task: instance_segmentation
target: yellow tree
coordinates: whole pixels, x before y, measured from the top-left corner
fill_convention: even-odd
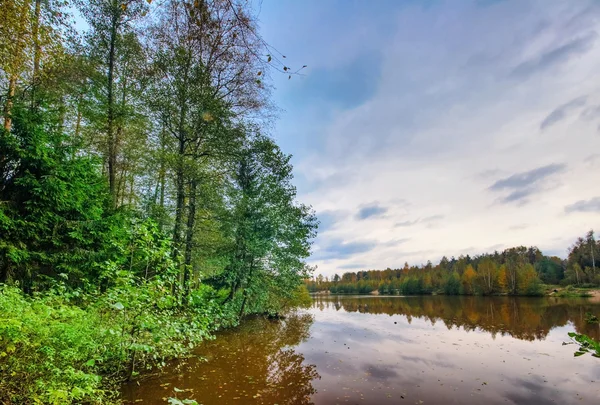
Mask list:
[[[541,291],[541,282],[535,269],[532,265],[528,263],[521,267],[518,276],[518,290],[519,294],[532,295],[539,295]]]
[[[430,274],[428,273],[426,273],[423,277],[423,290],[426,292],[430,292],[432,289],[432,279]]]
[[[474,292],[475,281],[477,277],[477,274],[471,264],[466,266],[466,267],[461,278],[462,289],[464,294],[472,295]]]
[[[500,289],[500,291],[504,293],[505,292],[507,291],[507,284],[508,286],[507,278],[506,269],[505,265],[501,265],[498,272],[498,285]]]

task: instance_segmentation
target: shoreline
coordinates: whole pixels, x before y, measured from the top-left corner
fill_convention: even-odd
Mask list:
[[[436,296],[434,295],[455,296],[478,297],[542,297],[565,298],[588,298],[593,302],[600,302],[600,288],[574,288],[556,287],[545,290],[543,294],[539,295],[532,295],[520,294],[510,295],[505,293],[501,294],[493,294],[489,295],[477,294],[461,294],[449,295],[442,292],[434,292],[430,294],[380,294],[377,290],[367,293],[332,293],[328,290],[309,293],[311,297],[324,296],[369,296],[394,297]]]

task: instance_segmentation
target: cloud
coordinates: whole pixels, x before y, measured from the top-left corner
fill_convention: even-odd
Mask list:
[[[595,32],[590,32],[583,36],[572,40],[563,45],[557,47],[520,64],[512,70],[509,77],[524,79],[542,71],[555,67],[568,61],[571,59],[587,52],[592,48],[598,36]]]
[[[550,165],[539,167],[526,172],[518,173],[506,178],[497,181],[489,187],[492,190],[515,189],[525,188],[528,187],[553,174],[563,171],[567,166],[563,164],[550,164]]]
[[[565,118],[570,111],[577,108],[585,105],[587,101],[587,96],[581,96],[569,102],[558,107],[554,110],[542,121],[540,125],[540,129],[543,130],[560,121]]]
[[[504,203],[517,202],[524,203],[528,197],[540,191],[543,181],[553,175],[562,172],[566,169],[566,165],[562,164],[550,164],[526,172],[518,173],[503,179],[497,181],[489,187],[489,190],[496,191],[510,190],[509,194],[499,200]]]
[[[363,269],[367,267],[365,264],[361,263],[349,263],[337,266],[340,269]]]
[[[371,203],[373,204],[366,205],[360,208],[359,212],[357,214],[357,219],[363,220],[368,218],[375,217],[380,217],[388,211],[388,208],[382,206],[377,203]]]
[[[588,156],[582,161],[585,163],[585,164],[591,167],[595,166],[596,163],[600,161],[600,154],[592,154]]]
[[[589,121],[600,118],[600,105],[594,105],[596,106],[591,106],[585,109],[581,112],[580,118],[585,121]]]
[[[415,220],[409,221],[411,220],[398,222],[393,226],[398,227],[408,227],[416,224],[419,223],[419,219]]]
[[[445,216],[443,215],[431,215],[433,216],[428,216],[423,218],[419,218],[415,220],[410,221],[410,220],[398,222],[393,226],[395,227],[407,227],[412,226],[418,224],[428,224],[439,221],[440,220],[445,218]]]
[[[583,213],[600,213],[600,197],[595,197],[588,200],[580,200],[576,202],[565,207],[565,212],[568,213],[578,212]]]
[[[380,74],[381,64],[381,55],[373,50],[367,50],[342,66],[334,68],[324,67],[312,70],[305,79],[303,85],[296,96],[299,101],[306,103],[325,102],[345,109],[355,107],[367,100],[374,94],[378,82],[376,78]]]
[[[377,246],[377,242],[373,241],[354,241],[348,242],[338,239],[334,239],[325,244],[325,246],[317,248],[311,258],[315,260],[345,259],[357,254],[369,252]]]
[[[337,223],[345,217],[344,211],[339,210],[324,210],[326,211],[317,212],[317,217],[320,223],[319,224],[318,232],[323,233],[334,228]]]
[[[373,379],[377,381],[386,381],[392,378],[398,377],[398,373],[391,368],[374,364],[367,363],[362,366],[363,372],[368,375]]]
[[[485,7],[476,2],[412,2],[386,1],[376,3],[308,0],[300,3],[276,2],[261,13],[266,41],[283,46],[293,66],[310,65],[303,77],[274,76],[274,99],[285,112],[273,131],[284,151],[292,153],[299,200],[311,205],[319,212],[340,210],[345,216],[326,218],[310,262],[326,275],[351,262],[381,268],[423,263],[457,255],[467,246],[480,253],[490,246],[536,245],[548,249],[565,249],[578,234],[600,226],[597,212],[581,212],[577,215],[559,215],[569,204],[590,198],[589,187],[596,182],[600,158],[584,159],[600,149],[595,107],[600,105],[600,41],[595,34],[600,20],[600,1],[567,2],[555,0],[500,1]],[[422,223],[432,214],[444,214],[446,219]],[[411,237],[399,247],[388,245],[388,241]],[[508,226],[527,223],[532,226],[518,232]],[[401,206],[394,201],[401,199],[411,202]],[[356,85],[346,78],[356,74]],[[557,235],[569,235],[560,240],[552,239]],[[332,239],[342,247],[329,246]],[[585,105],[579,98],[587,94]],[[539,136],[543,120],[544,136]]]
[[[411,238],[398,238],[385,242],[381,243],[380,245],[384,247],[397,247],[398,245],[403,244],[411,240]]]

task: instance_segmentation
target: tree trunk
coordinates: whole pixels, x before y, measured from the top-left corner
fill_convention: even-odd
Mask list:
[[[4,127],[6,131],[10,131],[12,126],[12,116],[13,99],[15,95],[17,78],[17,74],[12,74],[9,80],[9,86],[8,90],[7,99],[4,108]]]
[[[6,283],[8,278],[9,265],[5,262],[4,264],[0,265],[0,283]]]
[[[241,319],[243,315],[244,312],[247,299],[247,292],[248,291],[244,290],[243,295],[243,299],[239,314],[238,318]]]
[[[195,223],[196,207],[196,202],[197,184],[196,180],[192,180],[190,187],[189,206],[186,234],[184,266],[183,283],[185,297],[189,294],[190,286],[193,240]]]
[[[9,75],[8,91],[7,94],[6,102],[3,109],[4,119],[4,128],[8,131],[10,131],[12,127],[12,112],[18,77],[18,67],[14,65]],[[18,32],[18,36],[16,39],[15,51],[13,57],[15,59],[19,58],[23,43],[26,30],[25,28],[29,11],[30,1],[25,1],[22,6],[20,13],[20,18]]]
[[[41,16],[41,0],[35,0],[35,9],[34,14],[33,27],[32,31],[34,44],[34,63],[33,68],[32,83],[31,108],[34,109],[36,108],[36,92],[39,82],[40,59],[41,57],[41,49],[39,37],[39,28]]]
[[[81,127],[82,117],[81,104],[83,96],[83,94],[78,95],[77,110],[77,115],[75,129],[74,136],[76,140],[79,140],[79,138]]]
[[[114,73],[116,40],[119,16],[116,10],[112,20],[110,36],[110,44],[108,60],[108,64],[107,93],[108,97],[107,116],[107,129],[108,151],[108,172],[110,193],[112,198],[113,209],[117,204],[117,199],[116,178],[115,174],[116,166],[116,159],[117,153],[114,132]]]
[[[165,138],[166,134],[163,128],[161,135],[161,149],[160,166],[159,173],[160,195],[159,204],[161,211],[164,210],[165,196],[165,177],[166,173],[165,160],[165,156],[164,158],[166,147],[165,142]],[[162,228],[162,222],[161,225]]]
[[[182,226],[185,194],[184,185],[184,164],[183,160],[184,144],[180,139],[180,145],[179,152],[180,154],[176,172],[176,202],[175,219],[173,239],[173,246],[174,250],[178,250],[180,248],[181,238],[181,232]]]

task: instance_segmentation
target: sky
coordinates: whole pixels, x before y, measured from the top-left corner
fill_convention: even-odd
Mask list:
[[[328,276],[349,271],[403,267],[404,262],[417,265],[447,257],[478,254],[520,245],[539,247],[544,253],[565,257],[574,239],[592,228],[600,229],[600,13],[600,1],[506,0],[407,1],[397,0],[262,0],[256,7],[264,39],[284,54],[291,67],[309,66],[291,80],[274,72],[274,103],[281,109],[272,133],[285,152],[292,154],[299,201],[313,206],[321,223],[309,263],[318,266],[317,272]]]

